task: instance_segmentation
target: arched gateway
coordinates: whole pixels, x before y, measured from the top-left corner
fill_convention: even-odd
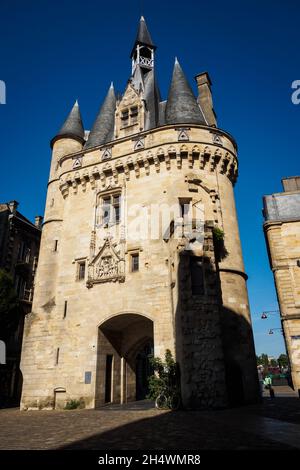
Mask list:
[[[95,406],[98,407],[106,403],[124,403],[131,401],[145,398],[147,394],[148,377],[151,373],[151,369],[149,361],[149,357],[153,352],[153,322],[145,316],[137,314],[119,314],[103,322],[99,327],[97,356]]]

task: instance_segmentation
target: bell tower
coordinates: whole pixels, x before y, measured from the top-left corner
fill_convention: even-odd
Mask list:
[[[141,17],[135,42],[131,53],[132,65],[132,74],[133,76],[138,65],[139,66],[143,75],[144,75],[150,70],[154,68],[154,54],[156,47],[153,43],[148,29],[145,20],[142,15]]]

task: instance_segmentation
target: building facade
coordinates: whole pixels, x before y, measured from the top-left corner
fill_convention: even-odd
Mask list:
[[[33,294],[34,277],[37,265],[40,242],[42,217],[36,216],[34,224],[18,211],[18,204],[15,200],[8,203],[0,203],[0,269],[4,270],[10,275],[14,282],[15,289],[20,303],[20,310],[17,323],[13,331],[9,330],[0,330],[0,339],[6,342],[6,364],[0,365],[0,406],[11,404],[19,404],[20,400],[22,385],[22,378],[19,367],[21,354],[24,320],[25,315],[31,311]]]
[[[271,268],[273,272],[278,300],[283,331],[290,364],[293,383],[295,389],[300,391],[300,177],[291,177],[282,179],[284,192],[270,195],[264,196],[263,200],[264,204],[264,230]]]
[[[176,59],[167,100],[162,100],[155,75],[155,48],[143,17],[131,54],[132,72],[123,95],[117,98],[111,85],[90,132],[84,130],[77,101],[59,132],[52,140],[52,157],[40,256],[32,311],[26,321],[21,365],[24,377],[22,409],[61,408],[69,399],[78,399],[89,409],[110,402],[121,403],[146,397],[147,379],[150,373],[149,354],[162,357],[169,348],[180,365],[181,392],[184,406],[192,408],[222,407],[231,404],[256,401],[258,394],[257,374],[245,274],[236,214],[233,187],[236,181],[238,167],[236,142],[228,133],[218,128],[212,104],[211,83],[207,72],[196,76],[199,95],[196,99],[178,61]]]

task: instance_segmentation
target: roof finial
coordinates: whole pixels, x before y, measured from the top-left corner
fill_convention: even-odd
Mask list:
[[[179,62],[177,56],[175,56],[175,64],[179,64]]]

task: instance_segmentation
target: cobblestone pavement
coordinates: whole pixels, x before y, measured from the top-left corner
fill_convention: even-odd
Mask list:
[[[139,402],[122,406],[111,406],[96,410],[54,411],[37,411],[21,412],[17,409],[0,410],[0,449],[89,449],[106,450],[115,449],[122,450],[126,449],[187,450],[220,449],[271,449],[300,449],[300,399],[293,397],[280,397],[272,401],[265,397],[263,404],[229,410],[206,412],[183,411],[173,412],[155,410],[151,404]],[[284,409],[288,410],[289,423],[285,418]],[[296,420],[292,420],[292,415],[299,416]],[[275,403],[281,400],[278,407]]]

